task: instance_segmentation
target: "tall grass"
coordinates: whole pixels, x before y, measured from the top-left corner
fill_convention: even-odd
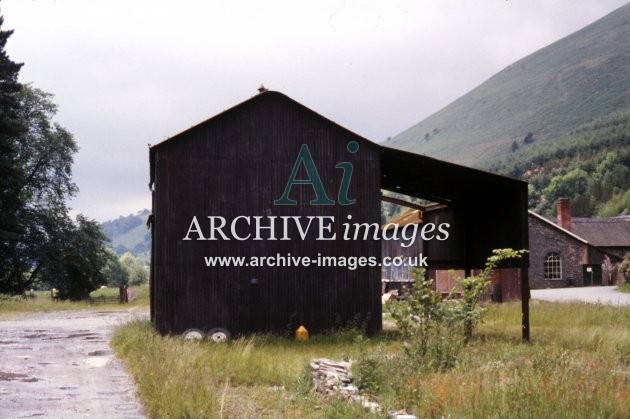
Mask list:
[[[309,392],[310,378],[304,368],[310,360],[317,357],[369,359],[365,390],[388,410],[404,408],[420,417],[514,417],[531,418],[546,417],[563,418],[630,417],[630,309],[586,304],[562,304],[531,302],[532,344],[521,344],[520,304],[507,304],[491,307],[486,318],[452,369],[437,373],[404,368],[400,362],[403,351],[398,336],[390,334],[371,339],[359,338],[355,332],[316,336],[304,344],[279,336],[257,335],[239,338],[227,344],[213,344],[209,342],[187,342],[177,337],[166,337],[156,334],[149,323],[138,321],[122,327],[115,334],[111,345],[127,364],[138,384],[140,396],[150,417],[361,417],[369,415],[358,406],[335,399],[329,402]]]
[[[360,407],[335,400],[329,403],[310,392],[310,375],[304,372],[311,359],[324,356],[338,359],[353,358],[358,351],[358,345],[355,341],[356,333],[348,332],[334,335],[316,336],[306,343],[282,337],[269,335],[253,335],[236,339],[226,344],[185,341],[179,337],[160,336],[152,328],[148,321],[136,321],[119,329],[114,335],[111,345],[119,356],[124,359],[136,379],[139,393],[149,417],[353,417],[366,414]]]
[[[532,343],[527,345],[517,345],[520,336],[518,305],[493,308],[474,345],[470,346],[460,365],[453,371],[440,377],[434,375],[428,383],[436,383],[439,389],[446,383],[460,383],[460,395],[455,401],[448,395],[441,411],[457,416],[482,417],[492,416],[513,417],[628,417],[630,413],[630,365],[622,359],[624,351],[630,352],[630,309],[597,305],[540,303],[534,302],[531,307]],[[435,392],[431,391],[430,404],[424,406],[426,410],[435,409]]]

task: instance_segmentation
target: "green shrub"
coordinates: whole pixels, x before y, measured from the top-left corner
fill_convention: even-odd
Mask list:
[[[487,259],[485,267],[480,274],[459,280],[456,288],[445,298],[433,289],[433,281],[427,278],[423,269],[414,268],[410,271],[414,281],[402,302],[387,306],[403,337],[405,353],[411,362],[410,366],[431,371],[444,371],[456,366],[459,354],[467,341],[471,338],[475,327],[480,321],[486,308],[479,306],[479,300],[489,283],[494,269],[502,262],[508,259],[520,258],[524,250],[516,251],[509,249],[495,249],[492,255]]]
[[[453,366],[463,343],[463,336],[460,330],[462,310],[459,310],[451,300],[442,301],[440,294],[433,290],[431,279],[426,278],[423,269],[413,269],[411,273],[414,280],[403,301],[397,304],[388,305],[388,308],[404,339],[404,351],[408,358],[410,366],[420,369],[426,369],[436,371],[444,370]]]
[[[359,354],[356,361],[352,364],[352,373],[355,383],[359,389],[370,394],[378,394],[384,391],[390,381],[392,376],[399,373],[403,366],[398,357],[387,353],[382,344],[370,351],[363,349],[363,342],[357,341],[359,348]]]

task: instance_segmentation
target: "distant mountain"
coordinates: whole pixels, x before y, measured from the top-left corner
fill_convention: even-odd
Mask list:
[[[542,144],[551,142],[590,122],[630,110],[630,3],[580,30],[512,64],[473,90],[434,114],[392,138],[386,145],[462,164],[481,167],[487,162],[525,148],[535,148]]]
[[[573,214],[577,216],[611,216],[630,213],[630,3],[586,27],[514,63],[459,99],[385,143],[391,146],[529,181],[529,208],[545,215],[554,215],[554,201],[561,197],[571,198]]]
[[[150,211],[145,209],[135,214],[131,214],[127,216],[121,216],[114,220],[107,221],[101,224],[101,229],[111,241],[113,250],[120,256],[126,252],[129,252],[138,257],[146,264],[150,263],[151,240],[150,232],[147,228],[146,224]]]

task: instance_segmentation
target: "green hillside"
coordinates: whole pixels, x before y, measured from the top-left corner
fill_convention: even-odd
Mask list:
[[[473,90],[424,120],[394,137],[386,145],[480,168],[484,163],[509,154],[516,148],[535,148],[542,144],[554,141],[583,125],[617,112],[630,111],[630,3],[588,26],[512,64]]]
[[[554,215],[554,202],[561,197],[570,198],[573,214],[583,216],[613,216],[630,213],[630,112],[620,112],[598,119],[538,147],[520,148],[508,156],[497,159],[483,167],[491,171],[522,179],[529,182],[529,207],[541,214]]]
[[[111,241],[112,248],[118,256],[123,254],[129,252],[141,259],[145,264],[149,264],[150,259],[151,241],[150,231],[146,228],[147,217],[151,214],[149,210],[145,209],[135,214],[131,214],[127,216],[121,216],[116,219],[105,222],[101,224],[101,229]]]

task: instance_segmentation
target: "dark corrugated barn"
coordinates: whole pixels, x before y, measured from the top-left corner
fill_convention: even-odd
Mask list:
[[[379,242],[372,240],[317,240],[317,231],[311,231],[303,241],[294,227],[290,234],[291,240],[248,240],[184,241],[193,216],[197,216],[205,232],[208,223],[207,216],[222,216],[229,222],[239,216],[303,216],[330,216],[336,217],[332,230],[341,236],[341,225],[349,215],[362,222],[380,223],[380,163],[379,146],[337,125],[280,93],[265,92],[151,148],[151,182],[154,188],[153,211],[152,317],[158,331],[179,333],[189,328],[223,327],[234,333],[263,330],[278,332],[292,331],[302,323],[311,331],[319,331],[352,321],[365,322],[370,333],[381,330],[380,269],[360,267],[355,270],[336,267],[207,267],[203,257],[224,256],[239,257],[289,255],[299,257],[380,255]],[[342,162],[352,162],[353,171],[347,197],[357,201],[351,205],[310,205],[317,198],[313,188],[294,186],[289,197],[299,202],[295,205],[274,205],[274,201],[281,198],[303,144],[308,146],[327,196],[337,202],[343,173],[336,165]],[[348,151],[348,144],[354,140],[360,148],[355,154]],[[279,221],[275,237],[282,237]],[[296,176],[307,179],[308,174],[300,172]],[[246,236],[248,231],[240,231],[239,236]]]
[[[151,297],[151,319],[160,333],[180,333],[190,328],[204,330],[221,326],[236,334],[254,331],[289,332],[301,324],[315,332],[354,322],[365,325],[369,334],[381,330],[381,266],[366,266],[353,269],[336,266],[260,267],[252,266],[208,267],[205,258],[289,255],[316,259],[318,255],[341,257],[374,257],[380,261],[381,249],[379,240],[342,240],[344,223],[367,223],[380,225],[381,188],[449,205],[452,225],[451,236],[446,242],[428,241],[423,245],[431,263],[436,267],[471,269],[481,267],[492,249],[502,247],[527,248],[527,187],[525,183],[406,152],[382,147],[347,130],[278,92],[266,91],[208,120],[150,148],[150,185],[153,191]],[[276,219],[272,241],[269,229],[262,229],[261,240],[254,240],[255,215],[262,226],[269,226],[270,217],[300,217],[305,225],[310,217],[335,217],[321,238],[318,224],[302,239],[292,219],[284,218],[291,227],[286,231],[280,218]],[[197,240],[200,235],[210,236],[210,217],[224,217],[229,240]],[[527,298],[523,298],[524,338],[528,333]],[[312,157],[312,164],[305,160],[298,166],[296,158],[303,155],[305,144]],[[250,217],[250,225],[242,218],[230,232],[230,222],[242,216]],[[320,192],[312,183],[315,171],[322,181]],[[521,261],[522,277],[527,278],[527,259]],[[236,240],[230,233],[242,238],[252,233],[249,240]],[[528,296],[527,281],[522,281],[524,296]],[[337,234],[337,240],[317,240],[332,235]]]

